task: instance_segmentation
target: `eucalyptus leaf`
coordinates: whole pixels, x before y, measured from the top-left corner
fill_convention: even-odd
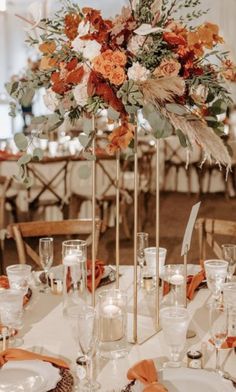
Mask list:
[[[83,121],[83,132],[87,134],[87,135],[91,133],[92,131],[93,126],[92,121],[92,119],[86,118],[84,118]]]
[[[28,146],[28,141],[26,137],[23,133],[16,133],[14,137],[14,141],[18,149],[22,151],[26,150]]]
[[[108,117],[113,120],[116,121],[119,119],[120,115],[120,113],[111,107],[109,107],[107,111]]]
[[[47,119],[46,116],[42,116],[44,115],[41,116],[33,117],[31,121],[31,124],[36,125],[42,124],[42,123],[46,122]]]
[[[86,150],[83,154],[83,157],[88,160],[91,161],[95,161],[96,160],[96,156],[90,153],[91,152],[86,152]]]
[[[187,141],[186,136],[180,129],[176,129],[176,133],[179,139],[181,146],[185,148],[189,146],[188,145]]]
[[[172,103],[168,103],[167,105],[166,103],[166,108],[168,111],[178,115],[184,115],[188,114],[188,113],[187,109],[183,106],[178,104]]]
[[[31,105],[35,94],[35,90],[31,88],[27,88],[24,93],[23,97],[21,98],[20,102],[23,107],[27,107]]]
[[[81,133],[79,136],[79,140],[81,144],[84,148],[86,148],[89,142],[89,138],[88,135],[84,134],[86,133]]]
[[[42,161],[44,153],[43,150],[41,148],[35,148],[33,151],[33,158],[40,161],[41,159]]]
[[[87,165],[81,165],[78,170],[79,177],[82,179],[88,179],[90,177],[91,173],[91,167]]]
[[[25,165],[31,161],[32,157],[32,155],[30,154],[25,154],[21,156],[17,162],[18,165],[20,166]]]
[[[34,183],[34,181],[33,177],[28,176],[24,179],[23,183],[26,187],[27,189],[31,187],[32,187],[33,183]]]

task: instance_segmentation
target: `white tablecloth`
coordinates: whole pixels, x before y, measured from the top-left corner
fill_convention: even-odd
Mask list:
[[[38,293],[35,290],[29,306],[25,313],[25,326],[21,332],[24,339],[24,348],[33,350],[43,353],[61,357],[73,363],[77,355],[76,343],[73,339],[67,320],[63,318],[62,311],[62,297],[50,294]],[[152,358],[157,359],[157,363],[166,359],[168,351],[161,331],[141,345],[129,345],[129,354],[125,358],[117,360],[109,361],[96,357],[96,369],[97,377],[102,386],[100,391],[105,392],[114,389],[118,391],[121,388],[127,383],[126,374],[129,367],[139,360],[147,358]],[[193,301],[189,303],[188,308],[191,315],[191,320],[190,327],[198,334],[195,338],[187,340],[186,347],[186,351],[190,348],[201,349],[201,342],[208,342],[209,336],[208,333],[209,328],[208,323],[208,311],[206,305],[210,295],[208,289],[203,289],[198,292]],[[236,377],[236,355],[233,350],[221,350],[221,358],[224,369]],[[130,298],[132,288],[132,267],[121,267],[122,276],[120,282],[121,287],[127,292]],[[205,368],[214,368],[215,364],[215,353],[213,347],[208,343],[208,348],[205,363]],[[133,325],[129,324],[129,333]],[[132,314],[128,317],[132,319]]]

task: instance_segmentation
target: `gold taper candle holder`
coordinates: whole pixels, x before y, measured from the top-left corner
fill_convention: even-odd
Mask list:
[[[96,183],[96,160],[94,159],[92,162],[92,306],[96,307],[95,306],[95,273],[96,253],[95,247],[96,235]],[[95,158],[95,156],[96,141],[95,128],[95,118],[96,117],[92,116],[92,130],[94,133],[94,137],[92,143],[92,153]]]

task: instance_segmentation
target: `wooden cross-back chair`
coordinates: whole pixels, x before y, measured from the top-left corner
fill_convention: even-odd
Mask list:
[[[44,221],[24,222],[8,225],[8,234],[9,238],[13,238],[16,244],[19,261],[20,264],[24,264],[27,263],[27,255],[39,266],[40,266],[39,256],[30,246],[24,239],[36,237],[61,236],[76,236],[85,235],[89,237],[86,240],[88,245],[92,244],[91,243],[92,225],[92,219],[74,219],[76,220],[53,221]],[[97,254],[98,244],[100,232],[100,228],[101,224],[100,220],[96,219],[95,226],[95,255]]]
[[[211,248],[214,253],[218,258],[222,258],[222,249],[217,240],[216,236],[234,237],[233,242],[235,242],[236,236],[236,222],[234,221],[222,220],[205,218],[207,219],[199,218],[196,222],[195,228],[198,230],[199,239],[200,255],[200,260],[206,260],[206,252],[207,244]]]

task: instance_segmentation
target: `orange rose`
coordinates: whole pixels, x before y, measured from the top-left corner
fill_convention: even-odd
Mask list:
[[[155,69],[153,74],[157,77],[172,76],[177,76],[179,72],[181,67],[180,63],[176,60],[172,58],[173,59],[163,59],[159,66]]]
[[[163,37],[164,41],[165,41],[171,45],[185,45],[186,43],[186,42],[185,38],[180,35],[174,34],[176,33],[169,32],[165,32],[163,35]]]
[[[101,55],[104,60],[113,61],[113,56],[114,52],[111,50],[106,50],[106,51],[101,54],[103,55]]]
[[[109,78],[112,73],[113,73],[114,69],[114,64],[108,60],[105,60],[101,65],[100,69],[100,73],[106,78]]]
[[[103,63],[103,59],[101,55],[100,55],[96,57],[95,57],[93,61],[93,67],[96,72],[101,72],[102,67]]]
[[[121,67],[119,66],[115,68],[110,76],[109,80],[110,80],[111,83],[118,86],[122,84],[125,80],[126,77],[124,69]]]
[[[127,61],[127,57],[126,56],[123,52],[119,51],[115,51],[112,56],[112,61],[117,65],[121,66],[125,66],[125,65]]]

